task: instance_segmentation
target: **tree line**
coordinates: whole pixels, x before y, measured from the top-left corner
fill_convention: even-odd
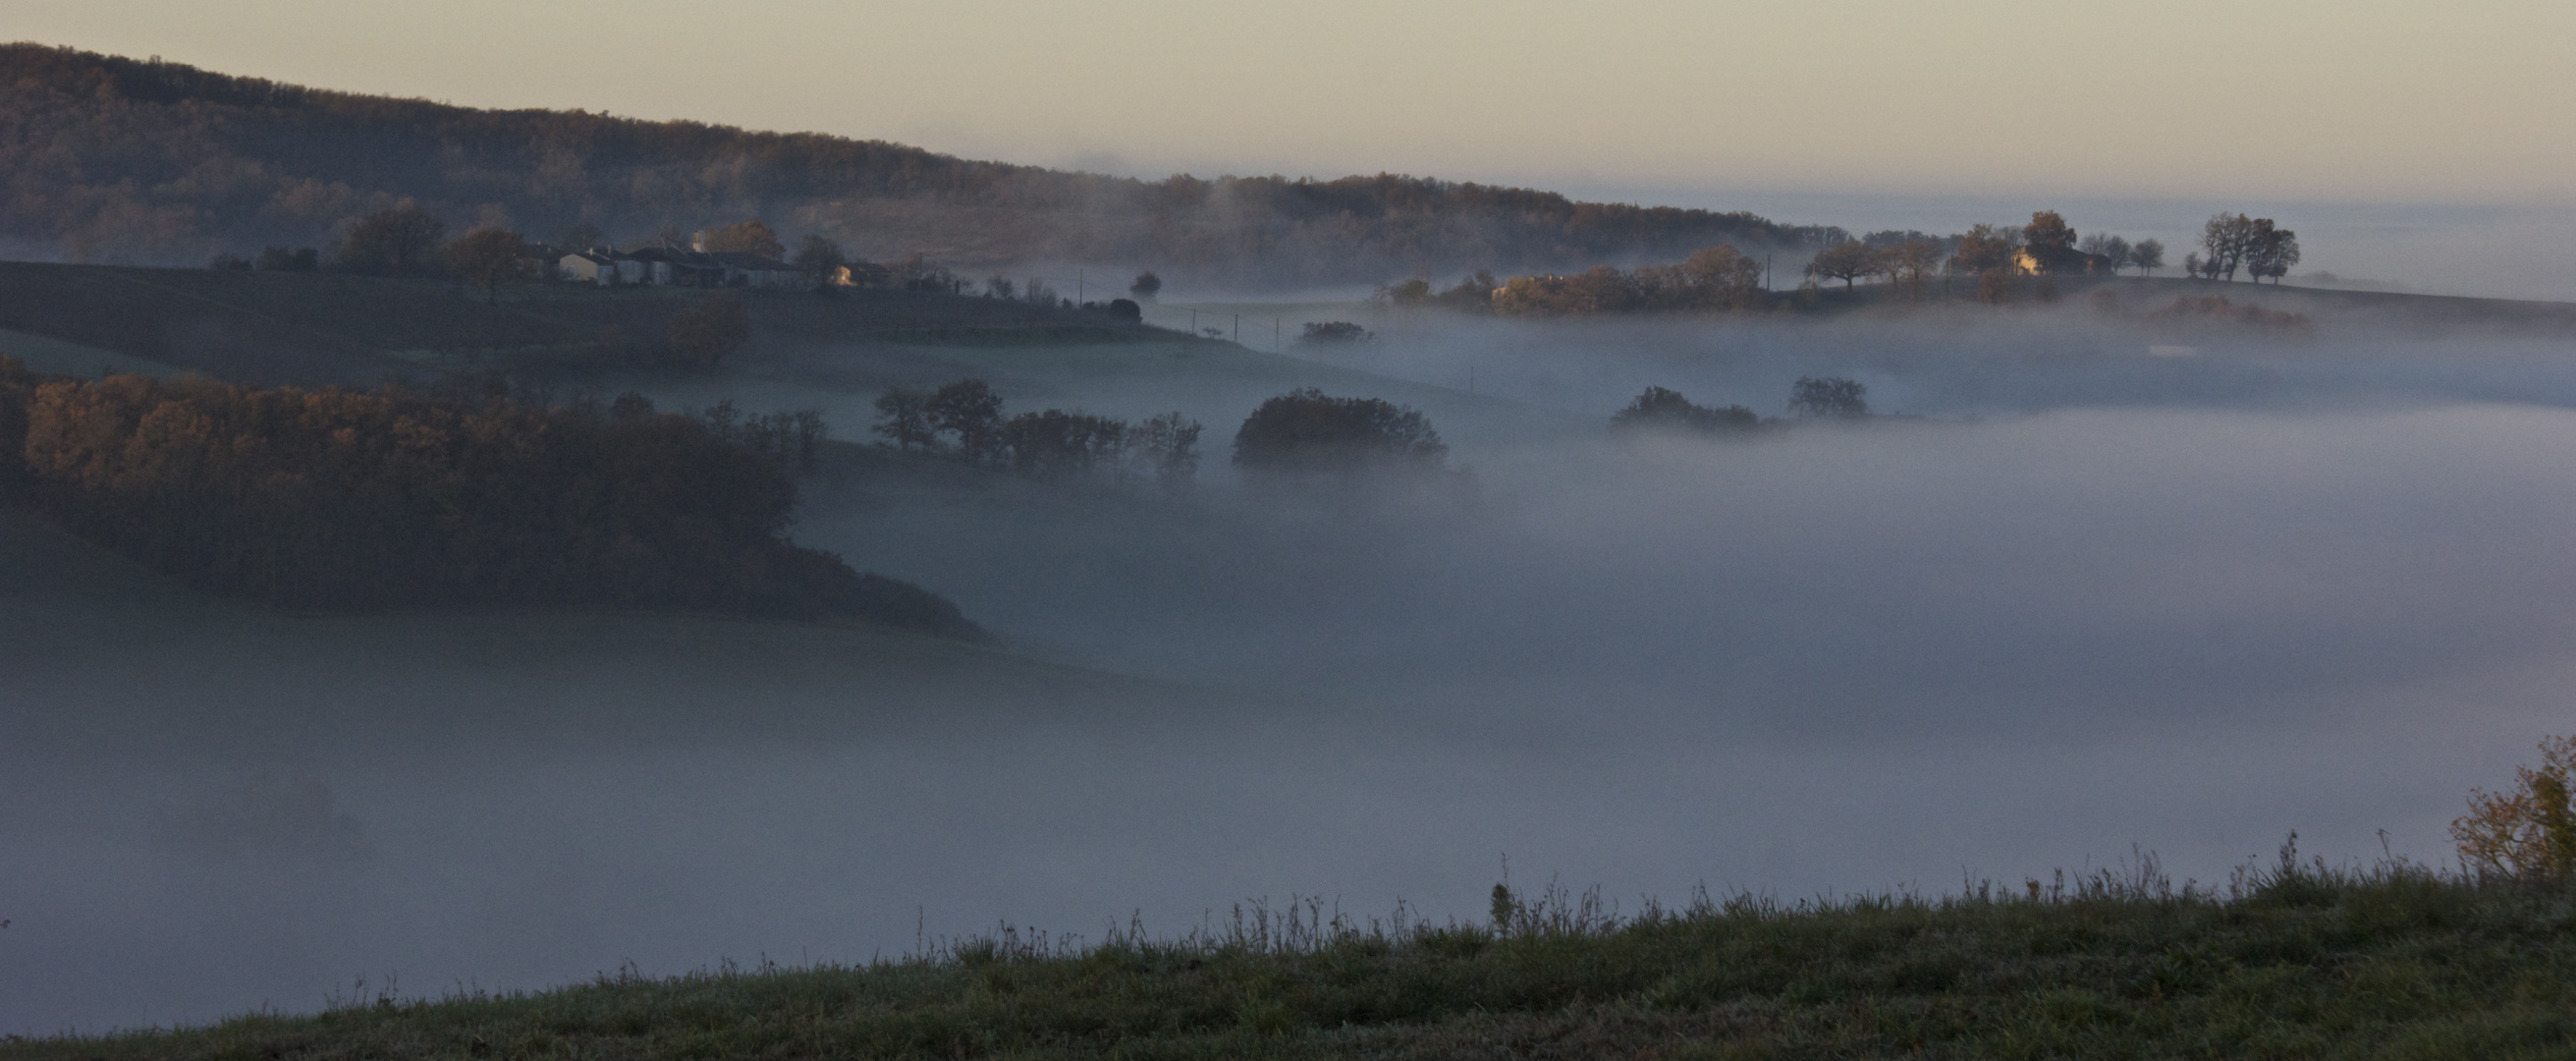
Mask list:
[[[1117,487],[1151,484],[1169,494],[1185,493],[1192,485],[1202,456],[1197,448],[1203,425],[1175,411],[1135,421],[1049,408],[1005,417],[1003,399],[983,380],[967,379],[926,391],[900,387],[887,389],[874,403],[879,416],[872,430],[886,443],[904,451],[937,454],[966,463],[1059,483],[1092,483]]]
[[[20,43],[0,48],[0,156],[11,159],[11,180],[0,184],[0,236],[57,248],[74,260],[181,262],[239,246],[330,247],[356,218],[409,199],[451,221],[549,234],[588,224],[622,239],[753,216],[791,219],[872,261],[896,262],[928,246],[966,267],[1040,260],[1123,261],[1187,270],[1216,282],[1336,282],[1479,263],[1530,272],[1607,259],[1676,254],[1718,243],[1797,247],[1819,240],[1821,229],[1780,224],[1751,214],[1580,202],[1549,192],[1387,174],[1320,180],[1267,176],[1141,180],[960,159],[898,144],[810,134],[765,133],[688,121],[651,122],[578,111],[491,111],[314,89],[160,63]]]
[[[1744,405],[1701,406],[1677,391],[1660,386],[1649,386],[1627,405],[1613,414],[1609,425],[1613,435],[1661,433],[1709,436],[1743,436],[1778,427],[1779,421],[1763,417]],[[1800,419],[1850,420],[1870,417],[1866,385],[1845,377],[1802,377],[1793,382],[1787,407],[1791,416]]]
[[[1942,237],[1913,230],[1882,230],[1855,237],[1833,228],[1800,269],[1809,286],[1840,280],[1846,289],[1880,277],[1900,296],[1919,301],[1933,282],[1967,277],[1978,300],[1995,304],[2019,297],[2025,276],[2040,278],[2034,294],[2045,299],[2054,293],[2051,277],[2111,276],[2132,268],[2144,277],[2166,267],[2163,243],[2102,232],[2082,235],[2057,211],[2041,210],[2022,226],[1980,224]],[[1766,263],[1727,244],[1703,250],[1676,265],[1621,269],[1603,265],[1575,274],[1515,276],[1504,280],[1482,270],[1443,290],[1421,277],[1379,287],[1372,301],[1397,308],[1440,308],[1501,315],[1544,316],[1659,311],[1737,311],[1811,305],[1814,301],[1785,301],[1773,291]],[[2232,279],[2239,268],[2277,282],[2301,257],[2295,234],[2269,220],[2222,214],[2209,220],[2200,251],[2187,256],[2182,267],[2191,277]]]
[[[794,545],[783,537],[799,495],[788,467],[810,459],[825,430],[808,414],[698,419],[655,411],[641,395],[548,407],[495,396],[474,403],[414,390],[262,389],[192,378],[161,380],[122,374],[95,381],[36,376],[0,357],[0,486],[12,502],[33,505],[85,537],[199,588],[283,607],[334,609],[436,606],[586,606],[679,609],[797,618],[861,617],[946,635],[981,636],[951,603],[914,585],[854,570],[833,554]]]

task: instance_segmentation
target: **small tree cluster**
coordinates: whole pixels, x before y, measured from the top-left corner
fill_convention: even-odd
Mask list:
[[[1858,381],[1840,377],[1802,377],[1794,382],[1788,408],[1793,415],[1803,418],[1855,418],[1867,416],[1869,410],[1865,397],[1867,388]]]
[[[1233,443],[1233,465],[1249,472],[1262,474],[1351,473],[1380,469],[1444,469],[1447,448],[1422,412],[1381,399],[1331,397],[1316,388],[1305,388],[1265,400],[1241,425]]]
[[[984,381],[970,379],[944,385],[929,393],[901,387],[886,390],[874,404],[879,414],[874,433],[899,449],[942,454],[972,464],[1056,482],[1093,482],[1122,487],[1150,481],[1169,493],[1185,491],[1193,481],[1201,457],[1197,445],[1203,426],[1176,411],[1135,422],[1074,411],[1051,409],[1005,417],[1003,401]]]
[[[1400,308],[1437,308],[1480,313],[1492,310],[1494,293],[1502,285],[1490,271],[1480,270],[1445,290],[1436,290],[1428,279],[1417,277],[1392,285],[1381,285],[1372,296],[1373,302]]]
[[[1713,407],[1694,404],[1679,392],[1659,386],[1649,386],[1632,402],[1612,416],[1610,426],[1613,433],[1670,432],[1715,435],[1748,434],[1762,428],[1762,419],[1749,408],[1739,405]]]
[[[1375,334],[1356,323],[1344,321],[1306,322],[1298,341],[1301,345],[1318,346],[1349,345],[1373,342],[1376,338]]]
[[[2244,268],[2256,283],[2269,276],[2276,284],[2302,257],[2295,232],[2279,227],[2272,219],[2220,213],[2205,222],[2199,252],[2186,259],[2186,271],[2201,279],[2233,281],[2239,268]]]
[[[769,459],[783,471],[812,473],[819,463],[822,442],[829,437],[829,427],[818,408],[745,416],[731,399],[724,399],[702,412],[699,417],[714,440]]]

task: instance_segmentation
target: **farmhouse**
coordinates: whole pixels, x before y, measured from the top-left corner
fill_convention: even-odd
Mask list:
[[[2118,266],[2104,255],[2086,253],[2069,248],[2033,248],[2028,246],[2015,250],[2012,264],[2015,271],[2032,275],[2108,275],[2116,272]]]
[[[553,276],[560,279],[609,286],[621,280],[618,260],[614,253],[600,250],[566,253],[553,262]]]

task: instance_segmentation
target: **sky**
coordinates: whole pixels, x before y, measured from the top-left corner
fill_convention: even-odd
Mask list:
[[[354,91],[424,97],[477,106],[575,108],[897,140],[963,155],[1160,177],[1174,171],[1336,175],[1385,171],[1685,198],[1727,192],[1998,194],[2140,198],[2554,205],[2576,200],[2576,87],[2553,51],[2576,34],[2576,7],[2539,0],[2076,4],[1985,0],[1787,4],[1443,2],[1194,5],[1159,2],[886,4],[787,0],[709,5],[652,0],[616,5],[468,0],[407,6],[276,0],[0,2],[5,36]]]

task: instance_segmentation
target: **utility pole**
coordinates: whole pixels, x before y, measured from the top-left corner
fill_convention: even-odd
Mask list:
[[[1233,340],[1240,346],[1240,326],[1241,314],[1234,315],[1233,334]]]
[[[1194,337],[1198,336],[1198,327],[1196,323],[1198,310],[1194,309],[1189,310],[1190,316],[1190,334]]]
[[[1085,280],[1086,272],[1078,267],[1077,274],[1077,294],[1076,305],[1080,306],[1086,303]]]
[[[1281,336],[1281,323],[1279,318],[1274,317],[1274,353],[1278,353],[1282,352]]]

